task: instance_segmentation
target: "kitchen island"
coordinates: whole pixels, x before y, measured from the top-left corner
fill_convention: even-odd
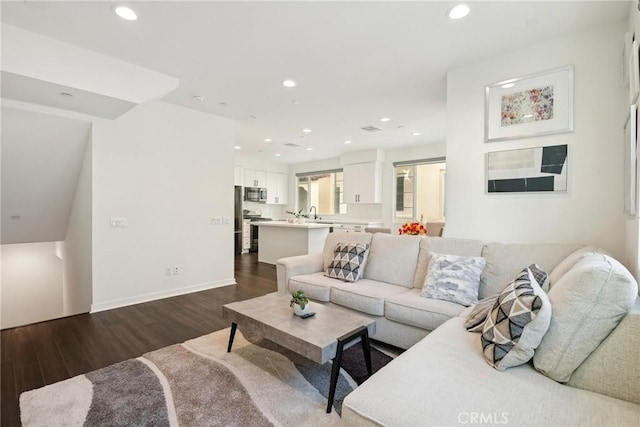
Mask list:
[[[271,264],[275,264],[278,259],[291,256],[311,254],[312,253],[322,253],[325,240],[331,228],[331,224],[306,223],[301,224],[282,221],[270,221],[268,222],[253,222],[252,226],[259,226],[258,257],[258,261]]]

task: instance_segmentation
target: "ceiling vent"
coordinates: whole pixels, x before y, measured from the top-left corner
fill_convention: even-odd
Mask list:
[[[381,131],[381,129],[374,126],[364,126],[366,127],[362,127],[361,129],[368,132],[376,132]]]
[[[300,144],[290,143],[286,143],[283,145],[291,147],[298,147],[302,146]]]

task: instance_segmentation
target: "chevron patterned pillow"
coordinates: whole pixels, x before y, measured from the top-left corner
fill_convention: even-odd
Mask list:
[[[536,265],[532,265],[522,270],[512,282],[504,288],[484,322],[481,339],[484,355],[487,362],[499,371],[528,362],[534,356],[534,351],[538,346],[549,327],[551,316],[551,305],[548,297],[539,284],[546,280],[547,274]]]
[[[369,244],[354,244],[338,243],[334,251],[334,256],[325,273],[325,276],[342,280],[349,282],[354,282],[362,278],[369,248]]]

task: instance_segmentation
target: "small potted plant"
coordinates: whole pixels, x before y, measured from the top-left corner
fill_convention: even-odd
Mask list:
[[[303,290],[299,290],[293,293],[292,292],[292,297],[290,301],[290,307],[292,307],[295,315],[300,316],[307,313],[309,310],[310,303],[308,298],[305,294]]]

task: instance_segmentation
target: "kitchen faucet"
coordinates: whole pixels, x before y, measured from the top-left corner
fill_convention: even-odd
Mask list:
[[[313,219],[316,220],[318,219],[317,210],[315,206],[311,206],[309,210],[310,215],[311,213],[312,208],[314,212],[314,216]]]

